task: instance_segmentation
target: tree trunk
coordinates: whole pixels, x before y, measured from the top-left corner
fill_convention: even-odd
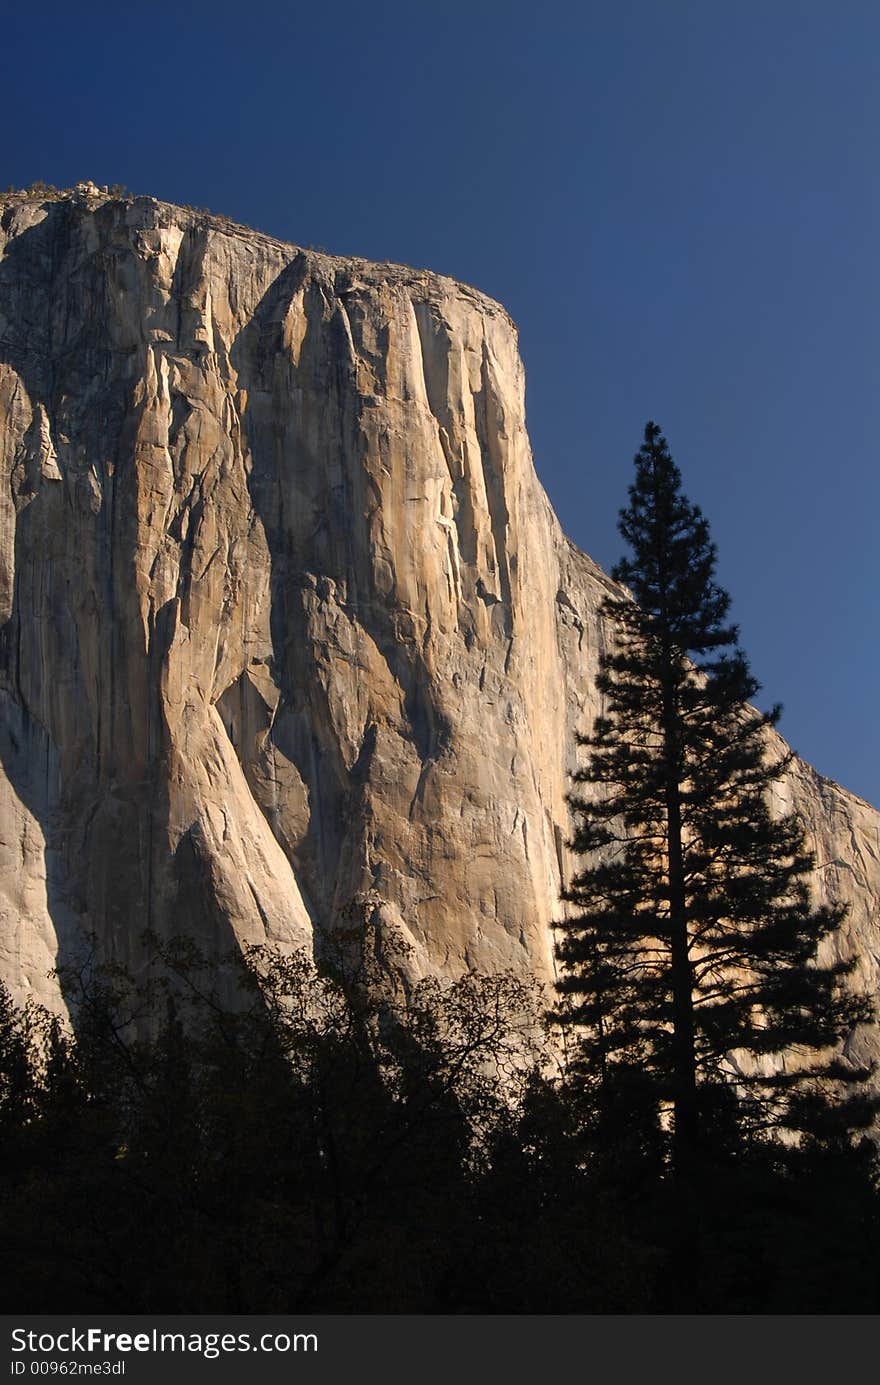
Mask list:
[[[677,785],[670,785],[667,795],[667,843],[669,870],[670,926],[674,1070],[674,1125],[673,1146],[676,1178],[689,1175],[695,1157],[698,1139],[695,1038],[693,1007],[692,974],[689,956],[679,793]]]
[[[666,835],[669,893],[669,939],[670,943],[674,1071],[673,1109],[674,1119],[673,1143],[674,1173],[678,1181],[688,1177],[694,1161],[698,1140],[695,1037],[693,1005],[693,976],[689,957],[680,789],[682,773],[678,728],[678,712],[673,684],[671,651],[664,650],[663,707],[665,769]]]
[[[677,733],[675,695],[667,688],[664,695],[664,736],[667,759],[666,800],[673,1041],[673,1169],[676,1227],[674,1234],[671,1270],[678,1313],[697,1311],[700,1259],[695,1178],[699,1137],[693,992],[693,976],[689,957],[680,789],[682,771]]]

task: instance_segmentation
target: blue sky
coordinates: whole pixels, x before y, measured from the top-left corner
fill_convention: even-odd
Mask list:
[[[719,548],[719,569],[766,703],[783,701],[782,732],[819,770],[880,805],[877,618],[880,401],[880,163],[880,7],[872,0],[616,0],[612,3],[348,3],[189,3],[125,6],[86,2],[77,8],[47,3],[5,12],[0,67],[3,97],[2,186],[42,179],[63,187],[83,178],[210,208],[300,244],[431,268],[474,284],[503,302],[519,325],[535,464],[570,536],[608,567],[620,553],[615,524],[647,417],[662,425],[690,496],[704,508]]]

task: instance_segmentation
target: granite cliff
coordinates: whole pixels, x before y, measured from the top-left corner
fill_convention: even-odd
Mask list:
[[[0,970],[21,994],[60,1004],[52,967],[75,956],[87,931],[108,954],[138,967],[140,934],[194,931],[209,950],[248,940],[316,946],[357,901],[411,948],[404,965],[413,975],[510,968],[548,979],[570,826],[565,800],[576,736],[594,717],[596,659],[608,634],[598,608],[612,582],[566,539],[533,470],[524,416],[524,383],[514,326],[499,304],[440,275],[304,251],[206,214],[83,186],[56,199],[11,194],[0,204]],[[880,976],[880,814],[798,760],[779,795],[802,811],[817,852],[816,891],[852,904],[833,946],[859,959],[854,983],[877,993]]]

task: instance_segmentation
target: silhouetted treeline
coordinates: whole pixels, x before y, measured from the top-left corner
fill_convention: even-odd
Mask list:
[[[43,1012],[0,998],[1,1294],[8,1312],[359,1312],[520,1313],[735,1312],[872,1312],[880,1306],[878,1204],[873,1146],[808,1145],[798,1150],[741,1138],[720,1112],[716,1146],[704,1155],[695,1187],[699,1302],[683,1304],[676,1275],[678,1207],[669,1174],[667,1138],[633,1072],[592,1098],[583,1082],[568,1087],[548,1065],[536,1018],[542,1008],[528,986],[510,976],[421,983],[395,998],[361,967],[321,974],[310,961],[253,950],[241,964],[241,996],[230,1005],[199,962],[181,949],[163,958],[165,980],[137,986],[108,970],[66,980],[77,1036]]]

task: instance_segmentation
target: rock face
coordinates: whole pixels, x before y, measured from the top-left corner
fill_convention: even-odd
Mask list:
[[[20,994],[61,1003],[50,969],[74,957],[86,931],[111,955],[137,967],[141,931],[194,932],[209,949],[251,939],[317,947],[357,899],[369,899],[381,926],[408,940],[410,974],[505,968],[552,977],[552,939],[570,827],[565,800],[577,734],[593,721],[596,659],[608,634],[598,609],[611,581],[565,538],[533,471],[524,418],[524,384],[514,327],[500,306],[469,288],[429,273],[306,252],[220,220],[144,198],[117,200],[86,184],[57,200],[7,196],[0,207],[0,965]],[[859,980],[876,992],[880,970],[880,815],[799,761],[782,793],[802,810],[818,847],[817,891],[850,899],[853,909],[835,945],[859,956]]]

